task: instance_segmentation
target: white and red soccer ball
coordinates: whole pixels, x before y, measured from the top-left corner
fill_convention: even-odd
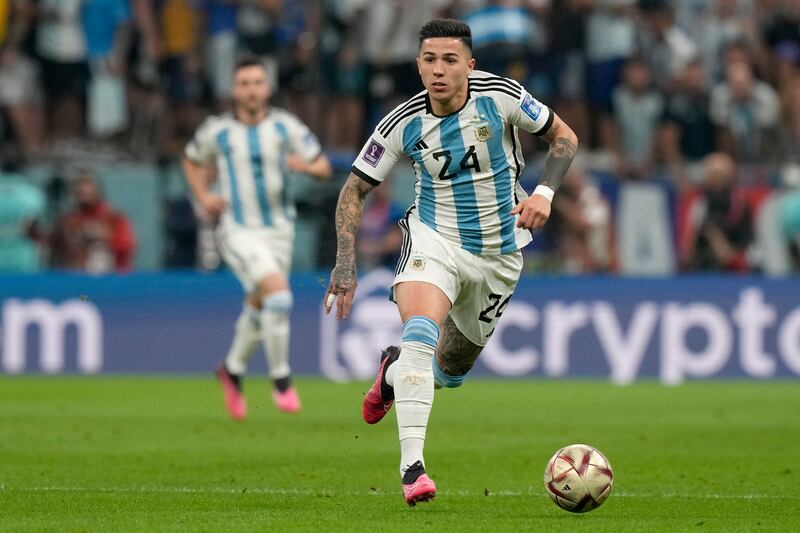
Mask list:
[[[578,513],[587,512],[600,506],[608,497],[612,487],[613,473],[609,462],[601,452],[591,446],[580,444],[574,444],[560,449],[550,458],[544,473],[544,485],[547,493],[556,505],[567,511]]]

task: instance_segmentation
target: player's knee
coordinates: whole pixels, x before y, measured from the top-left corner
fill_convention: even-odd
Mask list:
[[[413,316],[403,324],[403,330],[402,339],[404,343],[411,342],[419,342],[435,348],[437,344],[439,335],[439,327],[434,321],[427,317],[423,316]]]
[[[440,367],[436,358],[434,357],[432,365],[435,383],[443,388],[456,388],[461,386],[466,378],[466,374],[462,375],[452,375],[448,374]]]
[[[262,303],[263,309],[274,313],[289,314],[293,307],[293,296],[291,292],[287,290],[283,290],[268,294],[263,298]]]

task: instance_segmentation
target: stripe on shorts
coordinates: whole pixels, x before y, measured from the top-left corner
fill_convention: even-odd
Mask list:
[[[398,221],[398,225],[401,227],[403,234],[403,242],[401,250],[401,254],[396,267],[395,275],[399,275],[404,269],[409,258],[412,244],[410,229],[408,222],[409,217],[415,206],[412,205],[407,211],[404,219]]]

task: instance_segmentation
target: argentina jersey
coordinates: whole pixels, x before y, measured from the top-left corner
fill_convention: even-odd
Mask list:
[[[532,239],[530,231],[516,227],[516,218],[510,213],[517,203],[528,196],[517,181],[524,166],[518,135],[518,127],[535,135],[542,135],[548,131],[553,121],[553,112],[535,99],[516,81],[476,70],[469,76],[467,101],[460,111],[441,117],[432,114],[428,92],[423,91],[388,114],[379,124],[353,164],[352,172],[375,186],[383,181],[402,153],[411,159],[416,175],[416,199],[411,214],[444,237],[472,253],[491,255],[511,252],[528,244]]]
[[[320,144],[312,132],[295,116],[280,109],[270,108],[268,115],[256,125],[250,126],[236,120],[232,114],[210,117],[203,123],[185,149],[186,159],[201,165],[216,162],[218,190],[229,206],[221,217],[221,223],[255,227],[271,226],[280,227],[291,225],[296,217],[294,200],[291,196],[290,175],[285,165],[287,155],[297,154],[310,163],[321,154]]]

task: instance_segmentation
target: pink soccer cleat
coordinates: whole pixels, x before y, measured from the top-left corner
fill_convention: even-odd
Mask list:
[[[397,346],[389,346],[382,353],[377,377],[374,383],[365,396],[362,405],[362,415],[364,420],[369,424],[374,424],[378,422],[388,413],[392,406],[394,401],[394,393],[393,388],[386,383],[385,378],[386,367],[398,359],[400,350]]]
[[[426,502],[431,500],[435,497],[437,489],[435,483],[427,475],[421,461],[417,461],[405,471],[402,482],[403,486],[404,499],[409,506],[415,506],[417,502]]]
[[[281,393],[277,390],[273,390],[273,399],[278,409],[284,412],[294,414],[301,410],[301,403],[298,395],[294,387],[290,387]]]
[[[246,404],[246,400],[242,394],[240,380],[239,376],[230,373],[223,363],[215,372],[217,378],[222,386],[225,405],[230,416],[235,420],[241,420],[245,418],[247,409]]]

